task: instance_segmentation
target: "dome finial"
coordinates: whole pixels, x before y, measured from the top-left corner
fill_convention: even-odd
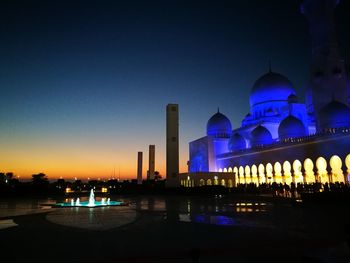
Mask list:
[[[272,73],[271,60],[270,58],[269,61],[269,73]]]
[[[219,108],[218,106],[217,111],[217,113],[220,113]]]

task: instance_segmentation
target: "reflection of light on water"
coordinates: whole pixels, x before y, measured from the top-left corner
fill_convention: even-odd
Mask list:
[[[200,223],[218,225],[227,226],[234,225],[235,223],[234,219],[231,217],[220,215],[211,215],[199,214],[191,216],[190,214],[179,214],[179,221],[184,222],[189,222]]]
[[[266,203],[250,203],[240,202],[242,203],[237,203],[232,205],[235,206],[235,211],[239,213],[243,213],[258,212],[265,212],[266,210],[266,209],[262,207],[265,207],[266,205]]]
[[[191,222],[190,214],[179,214],[179,221],[184,222]]]
[[[191,203],[189,200],[187,203],[187,212],[190,213],[191,211]]]
[[[251,208],[241,207],[237,207],[236,210],[236,212],[242,213],[249,212],[247,213],[252,212],[265,212],[266,210],[267,209]]]
[[[226,216],[210,216],[211,220],[212,225],[213,224],[220,225],[234,225],[234,221],[233,218]]]

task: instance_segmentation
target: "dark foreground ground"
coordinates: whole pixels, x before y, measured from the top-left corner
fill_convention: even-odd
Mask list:
[[[0,201],[0,262],[213,262],[350,262],[350,250],[346,242],[349,238],[347,226],[350,222],[350,206],[346,203],[321,203],[315,204],[293,203],[288,200],[273,199],[269,197],[234,197],[217,195],[209,197],[142,196],[136,197],[113,196],[112,200],[122,200],[130,203],[130,207],[100,208],[49,208],[40,204],[57,201],[48,199],[42,200],[4,199]],[[13,224],[10,228],[1,227],[1,221],[3,226]]]

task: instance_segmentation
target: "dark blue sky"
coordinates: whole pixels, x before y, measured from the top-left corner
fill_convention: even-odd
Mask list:
[[[61,1],[2,1],[0,12],[0,53],[0,83],[1,95],[0,118],[0,139],[6,150],[17,149],[25,156],[36,150],[37,154],[33,162],[43,157],[39,154],[49,150],[56,153],[51,160],[53,167],[55,158],[62,155],[70,155],[71,148],[83,148],[91,154],[86,160],[104,152],[110,152],[107,163],[100,165],[107,168],[127,163],[132,166],[138,150],[146,150],[148,144],[157,144],[159,171],[163,169],[165,141],[165,104],[170,103],[180,103],[181,162],[183,168],[187,159],[187,145],[189,141],[204,135],[206,122],[219,106],[222,112],[230,118],[235,129],[249,110],[249,93],[254,81],[268,70],[268,60],[272,61],[272,69],[287,76],[294,84],[300,99],[304,101],[304,89],[307,82],[310,59],[310,40],[306,19],[299,13],[298,0],[252,1],[132,1]],[[349,1],[343,1],[337,9],[337,29],[341,52],[346,60],[350,61],[350,41],[347,33],[350,23],[348,16],[350,10]],[[32,171],[15,168],[23,166],[7,161],[2,168],[28,172]],[[132,175],[131,169],[125,168],[125,176]],[[37,168],[46,163],[37,161]]]

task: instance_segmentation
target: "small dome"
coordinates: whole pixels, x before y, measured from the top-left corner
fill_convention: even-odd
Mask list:
[[[231,137],[228,144],[228,147],[231,152],[239,151],[245,149],[246,149],[246,142],[245,140],[240,134],[236,133],[231,136]]]
[[[346,105],[340,102],[333,100],[333,101],[329,103],[325,106],[319,111],[319,123],[321,130],[332,128],[339,128],[350,127],[350,108]]]
[[[304,125],[301,120],[291,115],[287,117],[280,123],[278,130],[278,133],[280,140],[283,140],[291,138],[301,137],[306,136],[306,130]]]
[[[231,136],[232,132],[232,128],[230,120],[224,115],[218,111],[217,113],[212,116],[209,120],[207,124],[207,135],[209,136],[213,136],[217,138],[228,138]]]
[[[268,129],[260,125],[259,124],[251,133],[251,143],[252,147],[260,146],[265,145],[271,144],[273,142],[271,133],[268,130]]]
[[[266,74],[259,78],[255,83],[252,89],[250,96],[250,103],[251,107],[258,104],[271,101],[284,101],[288,102],[288,97],[291,95],[296,95],[292,83],[284,76],[280,74],[276,73],[270,71]]]

